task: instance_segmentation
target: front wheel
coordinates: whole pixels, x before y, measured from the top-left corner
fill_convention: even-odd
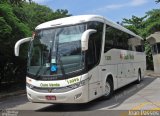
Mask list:
[[[106,83],[105,84],[105,93],[104,98],[107,99],[111,98],[111,97],[113,93],[113,83],[111,79],[107,79]]]

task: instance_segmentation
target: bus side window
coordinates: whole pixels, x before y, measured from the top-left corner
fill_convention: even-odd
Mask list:
[[[134,45],[129,45],[128,42],[133,36],[128,34],[128,33],[122,31],[110,26],[106,25],[105,39],[105,43],[104,52],[110,51],[109,50],[114,48],[116,49],[131,50],[129,51],[133,50],[132,46]]]
[[[104,52],[106,52],[113,48],[115,43],[114,44],[115,40],[115,36],[114,33],[115,33],[112,27],[111,27],[107,25],[106,26],[105,39],[105,43]]]
[[[139,45],[135,46],[137,52],[144,52],[144,46],[142,45]]]

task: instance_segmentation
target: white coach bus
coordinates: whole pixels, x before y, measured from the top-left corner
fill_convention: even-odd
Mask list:
[[[141,48],[142,38],[138,36],[132,32],[123,27],[108,20],[101,16],[93,15],[83,15],[79,16],[73,16],[59,19],[43,23],[39,25],[35,28],[35,32],[33,37],[27,38],[22,39],[17,42],[15,46],[15,55],[18,56],[19,54],[19,49],[20,45],[26,42],[30,42],[30,45],[28,55],[28,60],[26,82],[27,97],[31,102],[44,103],[85,103],[95,99],[99,97],[104,96],[108,99],[112,96],[113,91],[130,83],[134,81],[140,82],[144,74],[146,68],[146,64],[145,55]]]

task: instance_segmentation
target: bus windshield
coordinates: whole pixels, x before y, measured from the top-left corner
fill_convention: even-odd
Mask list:
[[[77,72],[83,69],[84,67],[84,56],[81,50],[81,38],[82,34],[86,29],[86,24],[81,24],[79,25],[69,26],[57,28],[48,29],[38,30],[35,32],[35,36],[31,43],[28,58],[28,66],[27,73],[35,76],[32,76],[36,78],[43,76],[43,78],[50,78],[57,79],[57,80],[66,78],[66,74],[67,75],[71,73]]]

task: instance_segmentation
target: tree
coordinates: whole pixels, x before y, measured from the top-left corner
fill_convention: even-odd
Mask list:
[[[159,3],[160,1],[160,0],[157,0],[154,2]]]
[[[138,17],[133,15],[131,19],[128,19],[124,18],[122,22],[123,25],[132,31],[137,34],[140,34],[141,36],[141,32],[140,31],[142,30],[140,29],[145,27],[144,23],[147,16],[147,15],[143,17]]]
[[[26,64],[27,48],[29,47],[22,45],[20,51],[20,57],[16,58],[14,55],[14,46],[17,41],[22,38],[26,37],[31,36],[32,32],[35,28],[35,27],[41,23],[58,18],[69,16],[68,11],[66,10],[58,10],[54,11],[51,9],[45,6],[39,5],[36,3],[32,2],[32,0],[29,0],[29,3],[24,0],[0,0],[0,44],[1,42],[0,51],[0,87],[1,85],[1,81],[4,80],[8,82],[8,83],[15,78],[18,79],[15,81],[21,81],[25,85]],[[0,90],[2,90],[1,87]]]
[[[13,5],[20,5],[27,0],[1,0],[0,3],[9,3]]]
[[[154,9],[145,13],[147,14],[143,17],[138,17],[134,16],[133,15],[131,19],[126,19],[124,18],[122,22],[124,26],[133,31],[137,34],[140,35],[145,38],[149,35],[157,31],[160,31],[160,9]]]
[[[133,15],[131,19],[127,19],[125,17],[122,22],[124,24],[133,25],[137,28],[139,28],[143,26],[143,23],[144,19],[148,16],[141,17],[137,17]]]
[[[160,17],[159,19],[160,15],[160,9],[153,9],[153,10],[146,12],[148,18],[147,19],[145,22],[146,27],[146,31],[147,35],[145,36],[147,36],[157,31],[160,31]]]
[[[143,37],[144,39],[144,41],[146,37],[153,33],[157,31],[160,31],[160,9],[154,9],[145,13],[147,14],[143,17],[138,17],[134,16],[133,15],[131,19],[126,19],[124,18],[122,22],[123,22],[123,25],[127,28],[131,30],[137,34]],[[146,53],[147,57],[147,67],[151,69],[152,69],[153,65],[151,50],[151,47],[147,41],[145,41],[145,48]]]
[[[53,20],[59,18],[70,16],[70,14],[68,14],[68,10],[63,10],[57,9],[59,10],[54,11],[51,9],[45,6],[37,4],[38,3],[31,2],[31,4],[26,2],[24,3],[23,3],[22,7],[14,6],[14,13],[21,21],[22,22],[28,25],[31,30],[34,30],[35,27],[40,24],[47,21]]]
[[[20,59],[18,60],[15,58],[13,50],[14,50],[14,46],[16,42],[17,41],[21,38],[25,37],[30,35],[30,30],[27,25],[26,25],[19,20],[13,12],[13,8],[12,5],[6,2],[4,2],[0,4],[0,40],[1,45],[0,48],[0,84],[1,86],[1,81],[4,80],[8,83],[12,80],[14,80],[14,76],[15,78],[19,75],[16,75],[15,70],[18,67],[23,65],[24,67],[25,63],[25,61],[23,60],[24,62],[19,64],[17,62],[21,61],[20,60]],[[23,70],[23,74],[21,72],[21,75],[23,75],[25,71],[22,67],[21,70]],[[25,47],[23,51],[23,55],[25,54],[24,51],[26,47]],[[23,80],[22,76],[19,80]]]
[[[6,4],[0,4],[0,9],[1,17],[0,15],[1,21],[2,24],[3,22],[3,26],[1,28],[1,32],[3,32],[3,34],[1,36],[0,40],[2,41],[2,45],[7,45],[8,49],[1,49],[4,53],[4,50],[6,50],[6,55],[11,55],[11,54],[13,55],[12,51],[9,49],[13,49],[15,42],[20,38],[26,37],[26,36],[30,35],[30,30],[24,23],[20,22],[20,21],[13,12],[13,11],[12,7],[8,4],[4,3]]]

